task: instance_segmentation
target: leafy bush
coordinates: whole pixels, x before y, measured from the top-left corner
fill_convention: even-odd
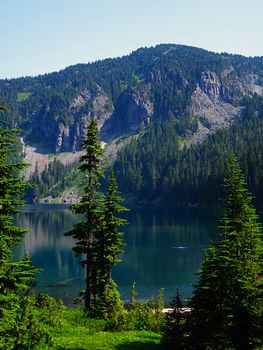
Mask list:
[[[156,302],[141,303],[135,302],[127,312],[126,317],[126,325],[127,329],[132,330],[147,330],[151,331],[160,332],[163,327],[164,321],[165,319],[163,314],[158,310]]]
[[[48,328],[45,323],[41,322],[39,315],[39,311],[36,305],[36,301],[34,295],[28,295],[17,298],[16,303],[16,311],[13,310],[13,322],[8,322],[8,317],[3,320],[3,327],[0,328],[0,344],[1,350],[18,350],[41,349],[46,344],[51,344],[51,337]]]
[[[96,310],[100,316],[106,320],[106,330],[119,330],[125,328],[126,321],[125,318],[125,312],[123,303],[121,300],[120,295],[117,289],[116,283],[111,279],[110,282],[106,284],[103,294],[98,302],[96,306]]]
[[[46,324],[52,326],[60,326],[64,309],[65,309],[64,305],[62,301],[58,301],[58,302],[52,297],[44,293],[39,293],[36,299],[36,306],[38,307],[40,315],[40,320]]]

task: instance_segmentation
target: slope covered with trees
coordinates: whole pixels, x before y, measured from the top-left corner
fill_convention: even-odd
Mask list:
[[[262,139],[263,129],[263,98],[255,94],[252,98],[243,99],[244,107],[241,117],[228,128],[208,136],[202,143],[192,145],[187,147],[184,140],[177,134],[175,119],[169,119],[164,122],[152,125],[139,140],[133,142],[121,151],[115,163],[115,168],[121,188],[125,196],[135,195],[138,199],[156,200],[197,203],[202,202],[215,202],[222,194],[222,180],[225,175],[226,166],[231,154],[236,154],[245,173],[249,188],[257,197],[257,203],[261,204],[263,176],[262,169],[263,163],[263,143]]]
[[[263,58],[247,58],[242,56],[225,54],[218,54],[200,49],[179,45],[166,44],[147,49],[140,49],[127,56],[114,59],[109,59],[88,64],[79,64],[58,72],[35,77],[29,77],[0,81],[0,95],[10,107],[10,113],[7,119],[10,124],[17,125],[26,130],[27,134],[27,142],[45,145],[50,151],[57,152],[68,150],[80,149],[87,122],[92,117],[96,117],[103,130],[102,134],[105,140],[110,139],[115,135],[129,133],[137,131],[141,124],[146,124],[159,119],[164,120],[169,113],[175,116],[179,135],[184,136],[194,131],[197,126],[197,121],[189,109],[193,95],[196,90],[197,86],[209,95],[217,94],[221,100],[234,105],[240,105],[242,96],[255,91],[260,91],[263,83]]]
[[[126,56],[114,59],[109,59],[88,64],[79,64],[58,72],[41,76],[0,81],[0,96],[6,99],[10,108],[10,113],[6,118],[9,125],[16,125],[25,130],[24,137],[26,145],[35,145],[38,152],[57,153],[66,151],[73,152],[81,150],[81,141],[85,136],[86,128],[92,118],[96,119],[101,132],[101,137],[111,164],[116,161],[115,168],[121,190],[125,195],[149,201],[170,198],[174,201],[195,202],[215,200],[220,192],[219,179],[224,172],[226,158],[228,153],[233,151],[238,154],[244,169],[251,190],[260,197],[261,171],[261,147],[260,143],[263,84],[263,57],[251,58],[223,53],[219,54],[181,45],[166,44],[150,48],[142,48]],[[27,196],[33,201],[50,196],[58,196],[65,190],[77,185],[75,172],[71,177],[74,166],[64,167],[58,162],[54,162],[41,173],[31,174],[30,181],[38,185],[38,189]],[[61,171],[67,174],[56,186],[57,174]]]
[[[169,348],[188,349],[261,349],[263,341],[262,334],[263,301],[262,294],[262,257],[263,251],[262,228],[251,202],[252,197],[246,188],[244,178],[236,158],[232,158],[227,169],[227,176],[224,182],[226,194],[224,214],[220,223],[218,237],[205,252],[202,269],[199,275],[199,281],[195,287],[194,293],[190,303],[191,311],[183,315],[178,309],[169,317],[165,340]]]

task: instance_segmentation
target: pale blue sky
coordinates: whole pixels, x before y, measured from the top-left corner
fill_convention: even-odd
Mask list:
[[[0,46],[0,78],[35,75],[58,70],[77,63],[85,63],[103,58],[121,56],[129,53],[140,47],[151,46],[161,43],[173,43],[190,45],[207,49],[211,51],[237,53],[249,56],[263,56],[263,0],[0,0],[0,31],[1,35]]]

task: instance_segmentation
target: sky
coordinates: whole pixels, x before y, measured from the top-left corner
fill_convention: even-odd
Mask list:
[[[237,53],[247,56],[263,56],[263,0],[0,0],[0,31],[1,35],[0,44],[0,78],[11,78],[23,76],[32,76],[60,70],[70,65],[90,62],[105,58],[123,56],[141,47],[150,47],[162,43],[170,43],[194,46],[217,52]]]

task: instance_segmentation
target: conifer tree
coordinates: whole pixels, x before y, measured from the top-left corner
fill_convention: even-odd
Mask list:
[[[101,293],[96,306],[96,315],[99,315],[106,320],[106,329],[113,330],[118,330],[122,329],[125,325],[125,316],[124,305],[122,301],[119,293],[117,289],[117,286],[113,279],[109,279],[111,280],[104,285],[103,293]]]
[[[251,203],[252,197],[246,188],[244,179],[236,159],[234,157],[229,164],[228,176],[225,181],[226,199],[224,216],[221,221],[219,241],[212,244],[206,253],[200,275],[200,279],[195,289],[191,304],[192,310],[190,325],[190,349],[259,349],[263,347],[262,322],[263,301],[262,288],[262,260],[263,254],[262,229],[254,209]]]
[[[13,261],[12,250],[13,246],[19,244],[26,231],[19,227],[15,226],[13,222],[15,214],[19,213],[16,207],[23,204],[20,198],[23,191],[27,185],[23,184],[18,175],[26,165],[15,160],[17,141],[17,135],[20,130],[7,129],[5,123],[0,122],[0,348],[4,350],[11,349],[30,349],[33,344],[40,342],[43,334],[38,326],[31,306],[28,302],[28,298],[27,294],[30,289],[30,285],[35,276],[36,270],[31,264],[29,256],[24,257],[19,261]],[[1,105],[0,110],[5,112],[6,108]]]
[[[107,193],[103,201],[103,215],[101,223],[101,229],[97,233],[95,244],[97,263],[97,283],[98,303],[99,305],[103,304],[105,297],[105,289],[109,283],[112,283],[112,267],[121,261],[118,256],[122,253],[122,247],[124,246],[123,237],[122,239],[123,233],[118,231],[118,228],[126,224],[126,220],[117,216],[119,213],[129,210],[120,204],[122,199],[120,196],[114,173],[112,170],[109,180]]]
[[[85,290],[84,297],[86,310],[90,309],[92,299],[96,297],[97,270],[96,263],[96,254],[94,244],[96,238],[101,227],[102,214],[101,209],[101,201],[98,194],[99,183],[99,179],[103,174],[101,170],[100,164],[103,154],[103,150],[100,144],[99,139],[96,120],[92,119],[87,129],[86,139],[81,143],[85,153],[80,159],[80,164],[79,168],[86,176],[86,184],[83,189],[84,193],[79,204],[72,206],[72,210],[77,214],[81,214],[84,216],[84,220],[75,225],[73,230],[65,234],[71,236],[77,240],[75,247],[73,249],[77,256],[84,255],[85,257],[81,264],[86,269]]]
[[[186,349],[186,332],[185,328],[186,318],[186,313],[184,313],[183,306],[184,306],[179,293],[179,291],[177,288],[175,297],[172,300],[170,304],[172,311],[166,314],[166,320],[163,332],[164,333],[163,342],[165,348],[170,349]]]
[[[103,150],[100,144],[96,121],[92,120],[87,130],[87,136],[83,143],[83,148],[86,152],[80,159],[81,164],[79,169],[86,174],[86,184],[84,188],[84,193],[79,204],[72,206],[73,212],[84,215],[84,220],[75,225],[72,231],[66,233],[66,235],[71,236],[77,240],[76,244],[73,249],[77,255],[84,255],[85,259],[80,263],[86,270],[86,286],[84,296],[86,310],[95,309],[98,313],[102,309],[101,315],[105,315],[105,310],[110,305],[109,301],[110,295],[118,295],[117,288],[111,277],[112,267],[121,260],[117,257],[122,251],[123,244],[122,234],[117,228],[126,224],[126,221],[116,215],[128,209],[119,204],[121,198],[118,191],[118,187],[112,171],[109,181],[107,195],[103,196],[98,193],[98,189],[100,185],[99,178],[103,176],[100,163],[103,156]],[[111,293],[114,288],[115,292]]]

